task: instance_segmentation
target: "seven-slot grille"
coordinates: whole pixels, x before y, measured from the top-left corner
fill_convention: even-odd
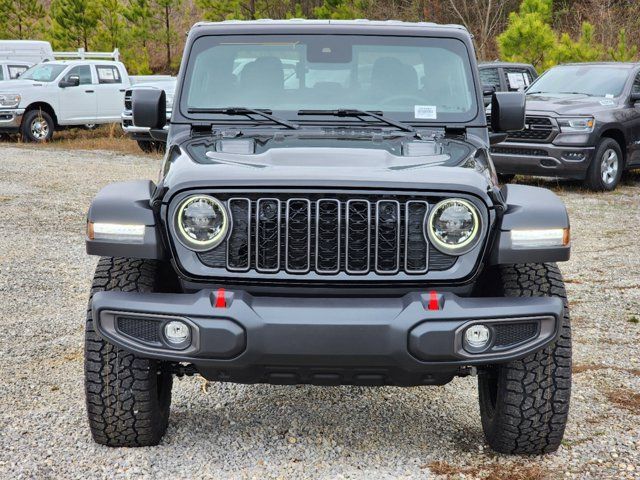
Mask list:
[[[411,197],[393,198],[372,195],[350,198],[328,198],[290,194],[292,195],[254,198],[232,197],[226,201],[232,221],[232,228],[225,245],[208,252],[200,253],[199,257],[205,265],[240,272],[254,270],[259,273],[274,273],[283,271],[292,274],[305,274],[311,272],[323,275],[333,275],[343,272],[354,275],[373,273],[388,275],[403,272],[409,274],[424,274],[430,269],[443,270],[451,267],[457,258],[440,253],[428,244],[423,233],[424,220],[429,210],[429,202]]]
[[[510,140],[515,140],[519,141],[526,140],[530,140],[543,141],[548,139],[553,133],[553,126],[551,120],[546,117],[539,117],[527,116],[525,120],[525,129],[520,131],[510,132],[508,138]]]

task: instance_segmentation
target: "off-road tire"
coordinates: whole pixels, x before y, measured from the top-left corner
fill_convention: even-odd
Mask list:
[[[494,278],[497,289],[492,294],[511,297],[554,296],[564,300],[564,314],[558,339],[545,348],[520,360],[485,368],[479,371],[478,380],[481,420],[486,439],[492,449],[500,453],[519,454],[541,454],[555,451],[560,445],[564,432],[569,409],[571,386],[571,327],[565,289],[561,274],[555,263],[541,264],[520,264],[500,267]]]
[[[37,142],[44,143],[52,139],[55,128],[55,124],[51,116],[45,111],[38,109],[34,109],[26,112],[23,117],[20,129],[21,138],[25,142]],[[47,134],[41,137],[34,135],[31,128],[33,122],[38,119],[42,122],[46,122],[47,128]]]
[[[585,186],[590,189],[596,191],[611,191],[615,189],[619,183],[624,169],[624,159],[620,145],[614,139],[605,137],[600,140],[595,150],[594,156],[588,169],[585,181]],[[605,183],[602,177],[602,165],[605,156],[609,151],[614,151],[617,156],[618,167],[617,172],[611,183]]]
[[[166,145],[162,142],[153,141],[149,140],[137,140],[138,146],[146,153],[162,153],[165,151]]]
[[[85,347],[85,389],[88,418],[93,438],[99,444],[115,447],[136,447],[158,445],[167,428],[171,401],[172,375],[163,363],[155,360],[140,358],[101,339],[94,329],[90,300],[97,291],[149,292],[158,291],[159,267],[158,261],[103,257],[98,263],[94,277],[86,320]]]

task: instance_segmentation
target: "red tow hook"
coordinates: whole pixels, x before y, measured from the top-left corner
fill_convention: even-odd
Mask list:
[[[225,294],[225,290],[224,288],[220,288],[216,291],[215,296],[215,300],[214,307],[217,308],[226,308],[227,304]]]
[[[429,294],[429,298],[427,306],[428,311],[429,310],[440,310],[440,303],[437,292],[432,290]]]

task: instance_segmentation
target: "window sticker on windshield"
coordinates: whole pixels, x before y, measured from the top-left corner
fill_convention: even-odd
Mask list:
[[[437,119],[437,107],[432,105],[414,105],[414,115],[416,119]]]
[[[519,90],[525,88],[527,85],[524,73],[518,72],[509,72],[507,74],[509,85],[511,90]]]

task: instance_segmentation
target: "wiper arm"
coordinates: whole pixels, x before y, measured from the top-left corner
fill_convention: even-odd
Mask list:
[[[333,110],[302,110],[298,111],[298,115],[329,115],[339,117],[352,117],[359,118],[365,116],[372,117],[388,125],[393,126],[401,130],[417,135],[417,131],[411,126],[384,116],[381,112],[367,111],[355,109],[337,109]]]
[[[284,119],[278,117],[271,114],[271,110],[261,110],[243,107],[227,107],[225,108],[192,108],[188,109],[188,113],[212,114],[235,115],[243,115],[247,116],[254,115],[262,117],[275,123],[286,127],[290,129],[298,129],[299,126]]]

